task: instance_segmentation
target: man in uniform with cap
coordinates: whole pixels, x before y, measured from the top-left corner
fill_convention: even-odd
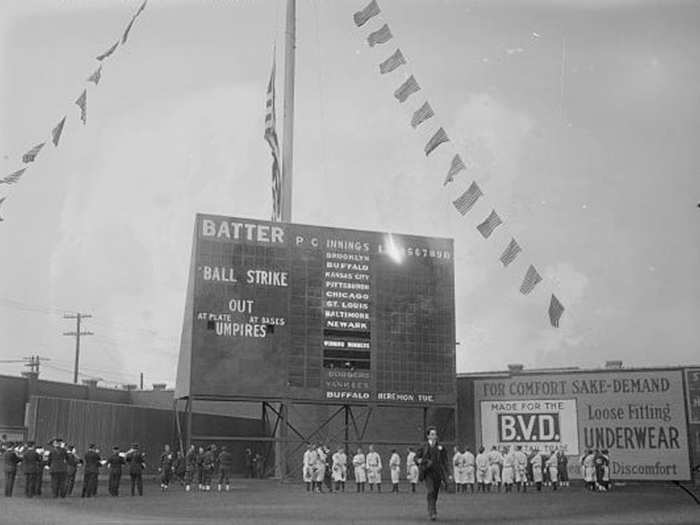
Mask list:
[[[83,459],[84,463],[84,473],[82,497],[88,497],[96,496],[97,492],[98,478],[99,470],[101,459],[100,455],[97,450],[95,444],[89,444],[88,450],[85,454]]]
[[[228,451],[226,446],[222,446],[221,451],[218,456],[219,471],[220,475],[218,485],[218,490],[221,491],[223,486],[225,486],[226,491],[230,490],[230,479],[233,466],[233,455]]]
[[[13,490],[17,469],[17,465],[21,460],[17,453],[13,443],[7,441],[5,444],[4,460],[5,480],[5,497],[12,497]]]
[[[161,474],[161,491],[167,491],[172,475],[173,469],[174,457],[169,444],[165,444],[164,449],[160,457],[160,465],[159,470]]]
[[[26,448],[22,454],[22,469],[25,476],[25,494],[27,498],[33,498],[36,485],[37,470],[41,468],[41,459],[34,446],[34,441],[29,441]]]
[[[114,446],[112,450],[112,455],[107,460],[107,466],[109,469],[109,479],[108,490],[110,495],[115,497],[119,496],[119,490],[122,473],[122,467],[125,463],[125,460],[123,456],[120,452],[120,448],[118,446]]]
[[[56,438],[49,453],[48,462],[51,479],[51,485],[52,493],[54,498],[60,497],[64,498],[66,495],[65,485],[66,481],[67,471],[65,444],[61,438]]]
[[[139,444],[134,443],[130,451],[127,453],[126,460],[129,465],[129,472],[131,480],[131,495],[135,497],[135,490],[138,489],[139,496],[143,496],[143,486],[142,473],[145,466],[145,461],[143,453],[139,449]]]
[[[78,455],[74,446],[72,445],[68,445],[67,450],[66,462],[67,466],[66,485],[65,484],[66,495],[68,496],[72,495],[73,490],[78,467],[82,462]]]

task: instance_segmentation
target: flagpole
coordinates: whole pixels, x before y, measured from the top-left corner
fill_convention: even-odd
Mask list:
[[[292,216],[292,192],[293,170],[293,147],[294,113],[295,47],[296,19],[295,21],[296,0],[287,0],[287,9],[285,39],[285,76],[283,122],[282,179],[281,218],[281,222],[291,222]]]

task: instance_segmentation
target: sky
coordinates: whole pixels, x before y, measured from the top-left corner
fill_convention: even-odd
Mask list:
[[[367,3],[363,0],[298,0],[293,222],[453,238],[455,243],[457,372],[503,369],[510,362],[528,367],[598,366],[616,358],[633,367],[700,363],[700,187],[698,135],[700,117],[700,4],[692,2],[638,2],[630,0],[380,0],[382,14],[358,29],[351,16]],[[90,314],[81,327],[94,333],[81,339],[81,379],[98,376],[106,386],[128,383],[174,383],[194,222],[196,212],[265,219],[271,214],[270,151],[263,139],[265,94],[274,53],[282,70],[284,4],[283,0],[149,0],[125,42],[104,62],[99,86],[85,81],[100,65],[95,58],[119,39],[142,0],[24,0],[0,5],[0,153],[3,176],[23,167],[21,156],[34,145],[50,139],[51,130],[65,114],[68,118],[58,147],[47,144],[16,185],[0,185],[0,260],[0,362],[40,354],[42,378],[71,381],[73,364],[75,320],[63,319],[69,311]],[[475,180],[485,195],[464,218],[451,204]],[[518,291],[528,265],[534,264],[545,279],[529,296]],[[423,89],[401,105],[392,93],[412,73]],[[494,209],[505,221],[487,241],[474,228]],[[505,270],[497,259],[513,235],[524,249],[519,258]],[[379,75],[378,64],[400,47],[408,63],[390,74]],[[437,115],[415,131],[409,124],[413,111],[427,99]],[[550,326],[546,311],[553,292],[566,307],[559,329]],[[439,125],[452,139],[426,158],[422,148]],[[366,36],[387,22],[394,39],[370,49]],[[442,186],[453,154],[463,156],[469,168]],[[81,124],[75,99],[87,88],[87,125]],[[0,373],[17,375],[24,364],[1,362]]]

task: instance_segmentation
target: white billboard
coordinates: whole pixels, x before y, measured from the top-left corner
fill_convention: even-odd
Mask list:
[[[567,447],[570,474],[575,475],[579,455],[590,449],[605,449],[609,451],[611,475],[614,479],[645,480],[690,480],[690,463],[682,371],[677,369],[627,370],[541,374],[517,374],[507,378],[501,377],[474,380],[475,436],[481,437],[483,446],[521,444],[525,447],[553,448],[557,442]]]
[[[505,446],[521,445],[526,450],[534,448],[549,452],[562,448],[569,455],[579,455],[579,447],[576,403],[576,399],[529,399],[531,400],[481,401],[481,443],[488,447],[492,445]]]

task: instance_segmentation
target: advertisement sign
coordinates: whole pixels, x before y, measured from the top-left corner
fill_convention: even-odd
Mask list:
[[[688,402],[688,412],[690,423],[696,424],[700,424],[700,369],[691,369],[686,371],[687,398]]]
[[[498,401],[481,401],[481,435],[483,444],[503,446],[519,445],[527,450],[535,448],[550,453],[555,450],[563,450],[569,455],[579,455],[576,400],[537,399],[533,400]]]
[[[617,371],[577,372],[557,374],[522,374],[507,378],[482,379],[474,380],[477,433],[484,445],[517,443],[547,450],[561,443],[573,457],[590,449],[609,450],[611,475],[614,479],[645,480],[690,480],[689,458],[682,372],[678,370]],[[572,458],[570,465],[579,461]]]

